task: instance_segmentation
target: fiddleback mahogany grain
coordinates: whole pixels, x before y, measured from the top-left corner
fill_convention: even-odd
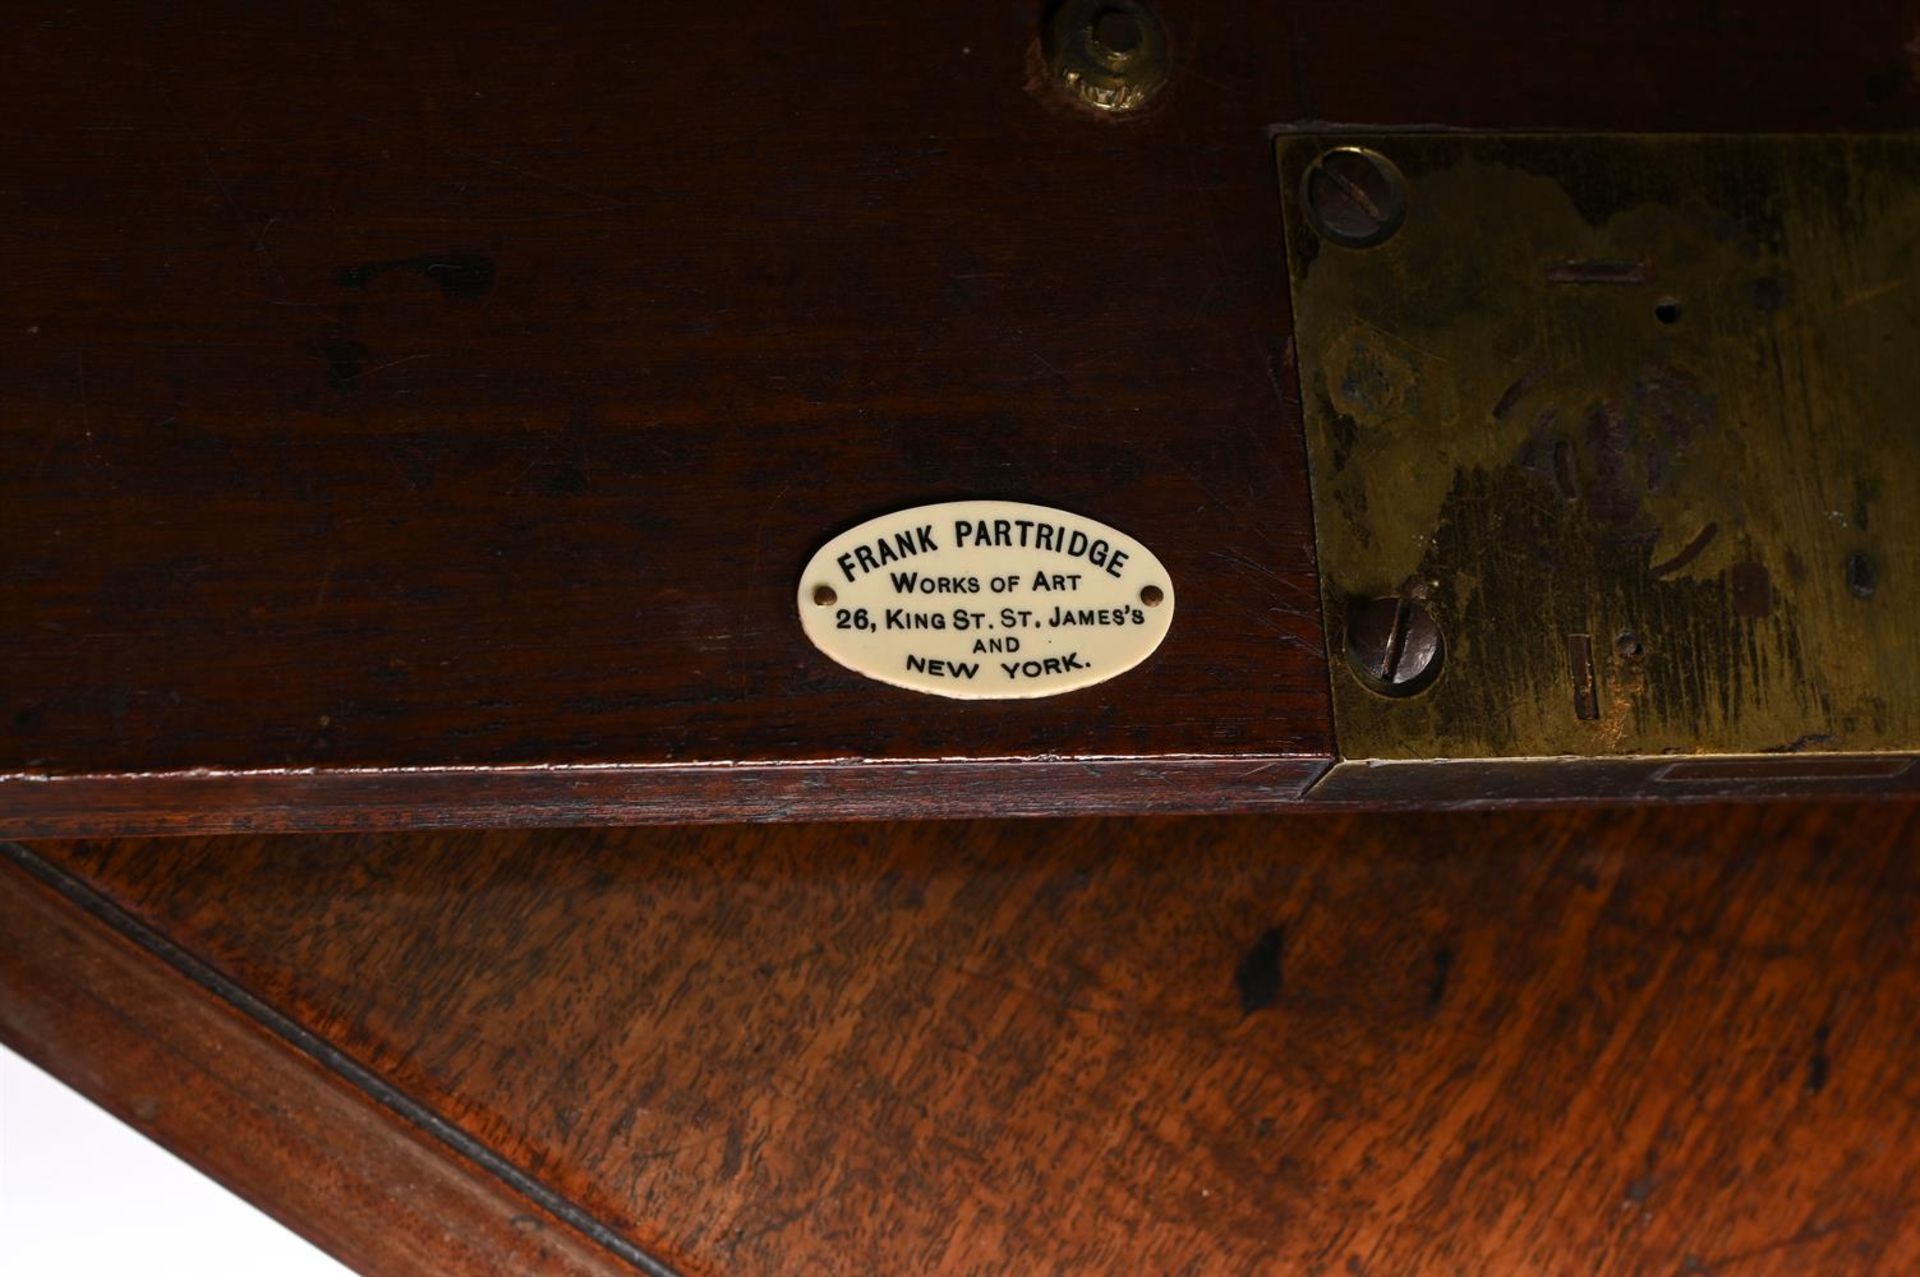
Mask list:
[[[0,1036],[103,1107],[363,1272],[485,1277],[508,1271],[564,1277],[608,1277],[635,1272],[630,1248],[604,1236],[591,1242],[543,1206],[455,1155],[439,1140],[344,1078],[341,1060],[315,1039],[283,1021],[278,1033],[264,1021],[285,1020],[238,990],[239,1006],[215,992],[220,982],[157,936],[104,909],[96,913],[79,905],[92,894],[6,847],[0,877]]]
[[[1920,1115],[1911,1066],[1920,1048],[1920,807],[1892,804],[1521,813],[843,826],[43,844],[33,854],[97,891],[633,1244],[691,1273],[1907,1273],[1920,1263]]]

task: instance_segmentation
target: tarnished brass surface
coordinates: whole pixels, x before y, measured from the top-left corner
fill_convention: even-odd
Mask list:
[[[1494,759],[1804,752],[1913,753],[1920,732],[1920,138],[1479,136],[1440,134],[1283,136],[1277,142],[1339,747],[1346,759]],[[1349,605],[1394,595],[1427,608],[1445,638],[1445,668],[1421,694],[1390,699],[1365,686],[1340,647]],[[1359,145],[1386,159],[1404,179],[1404,219],[1379,244],[1350,249],[1320,235],[1306,209],[1308,167],[1332,148]]]

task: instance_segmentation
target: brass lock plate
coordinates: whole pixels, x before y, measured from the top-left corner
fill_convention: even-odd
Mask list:
[[[1339,749],[1346,760],[1659,759],[1680,755],[1913,754],[1920,742],[1920,138],[1500,135],[1344,133],[1288,134],[1276,139]]]

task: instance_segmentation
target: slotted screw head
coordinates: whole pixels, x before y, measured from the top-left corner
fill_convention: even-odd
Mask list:
[[[1444,660],[1445,644],[1440,630],[1427,606],[1417,600],[1399,596],[1357,601],[1349,610],[1347,629],[1347,651],[1350,664],[1365,686],[1380,694],[1395,697],[1413,696],[1431,686],[1438,676]]]
[[[1366,148],[1349,146],[1331,149],[1315,159],[1303,176],[1302,196],[1309,219],[1318,235],[1347,248],[1368,248],[1386,241],[1399,229],[1406,212],[1405,182],[1397,167],[1382,154]]]

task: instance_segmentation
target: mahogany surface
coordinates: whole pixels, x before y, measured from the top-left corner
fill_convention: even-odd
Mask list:
[[[570,1271],[577,1231],[610,1267],[644,1255],[683,1273],[1907,1273],[1920,1264],[1920,1110],[1913,1063],[1920,1058],[1920,807],[1892,803],[1425,815],[1352,815],[44,843],[0,866],[0,1036],[375,1273],[479,1271],[435,1256],[452,1236],[370,1251],[366,1234],[407,1226],[407,1192],[362,1194],[363,1210],[326,1210],[340,1162],[377,1188],[383,1173],[346,1139],[284,1142],[268,1124],[232,1120],[182,1072],[189,1061],[293,1121],[315,1093],[353,1098],[371,1112],[345,1127],[410,1126],[395,1145],[440,1148],[450,1175],[498,1182],[493,1215],[567,1245],[513,1271]],[[223,1043],[251,1033],[279,1063],[272,1073]]]
[[[444,1145],[342,1081],[338,1056],[315,1060],[326,1048],[234,990],[245,1008],[212,996],[195,978],[206,974],[156,936],[141,936],[178,963],[158,961],[153,951],[22,874],[9,872],[0,883],[0,1037],[16,1043],[75,1088],[327,1248],[357,1271],[482,1276],[510,1272],[586,1277],[631,1271],[497,1178],[447,1155]],[[90,1271],[83,1241],[68,1272]],[[0,1267],[18,1262],[0,1236]],[[86,1184],[64,1184],[62,1189],[84,1194]]]
[[[924,6],[853,0],[826,7],[460,3],[110,4],[12,4],[0,22],[0,238],[11,266],[0,300],[0,526],[11,641],[0,684],[0,831],[23,834],[346,825],[370,784],[391,816],[429,825],[869,813],[843,766],[964,758],[1003,775],[1037,757],[1075,760],[1047,782],[1053,812],[1170,806],[1143,768],[1178,758],[1185,807],[1270,805],[1298,795],[1334,756],[1267,129],[1283,121],[1637,129],[1890,129],[1916,124],[1914,1],[1721,7],[1646,0],[1578,10],[1494,0],[1464,10],[1419,4],[1165,5],[1174,72],[1154,108],[1121,125],[1063,107],[1035,77],[1036,5]],[[1125,678],[1054,702],[940,705],[857,678],[808,649],[789,613],[795,572],[829,533],[887,508],[961,496],[1021,497],[1087,513],[1144,539],[1178,579],[1183,614],[1157,657]],[[900,811],[988,811],[974,778],[893,777]]]

